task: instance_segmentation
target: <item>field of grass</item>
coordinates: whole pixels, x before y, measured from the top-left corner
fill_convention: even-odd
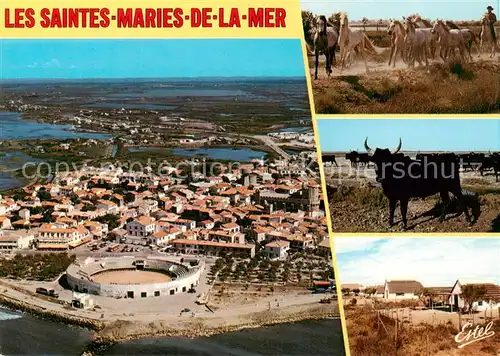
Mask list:
[[[324,114],[354,113],[358,114],[367,113],[373,114],[378,113],[447,113],[451,114],[464,113],[487,113],[500,110],[500,64],[489,61],[478,61],[471,63],[462,63],[458,61],[449,61],[445,63],[434,63],[429,66],[429,73],[422,69],[397,69],[390,72],[382,72],[369,74],[340,76],[315,82],[313,88],[316,113]]]
[[[498,348],[500,325],[499,319],[494,324],[495,336],[475,343],[458,350],[458,344],[453,340],[458,331],[455,327],[446,324],[436,325],[425,324],[413,325],[406,323],[400,323],[396,331],[395,321],[383,315],[379,316],[375,310],[368,306],[345,306],[345,312],[351,355],[358,356],[390,355],[407,356],[428,356],[432,355],[447,356],[476,356],[497,355]]]
[[[500,189],[496,187],[464,184],[463,188],[476,192],[479,197],[479,212],[474,204],[470,206],[469,212],[479,215],[477,220],[472,226],[467,222],[464,215],[459,209],[457,204],[448,209],[445,221],[441,222],[439,218],[442,206],[438,196],[433,196],[423,199],[414,199],[410,200],[407,214],[409,231],[414,232],[500,232]],[[391,227],[388,223],[389,210],[388,201],[381,188],[364,186],[345,186],[341,185],[337,187],[328,187],[328,196],[333,232],[394,232],[401,231],[399,204],[396,209],[395,219],[396,225]]]

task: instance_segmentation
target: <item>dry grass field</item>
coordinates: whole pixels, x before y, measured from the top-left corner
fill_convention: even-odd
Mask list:
[[[389,210],[388,201],[375,179],[376,175],[373,167],[354,169],[350,168],[350,163],[339,154],[337,160],[339,167],[328,165],[324,169],[327,186],[333,232],[398,232],[402,231],[399,205],[396,209],[395,220],[396,225],[390,227],[388,223]],[[445,221],[439,222],[440,210],[440,204],[438,195],[422,199],[414,199],[410,201],[408,208],[408,228],[410,232],[500,232],[500,182],[496,182],[492,173],[485,173],[482,177],[478,171],[461,172],[462,188],[475,192],[479,195],[480,209],[480,215],[475,224],[471,225],[466,221],[465,216],[458,211],[453,211],[453,207],[448,211]]]
[[[153,272],[149,271],[127,270],[121,270],[119,271],[109,271],[103,272],[93,276],[93,281],[100,283],[127,284],[140,284],[159,283],[163,283],[168,282],[172,280],[168,275],[161,273]]]
[[[365,72],[364,64],[361,58],[356,58],[355,62],[341,72],[338,66],[334,67],[332,76],[327,77],[324,68],[324,56],[322,56],[317,80],[314,80],[314,57],[309,57],[309,65],[313,88],[315,109],[318,114],[356,114],[407,113],[421,114],[432,113],[485,113],[498,112],[500,108],[500,53],[491,59],[488,53],[481,53],[480,57],[474,44],[472,48],[473,62],[467,62],[452,58],[444,62],[440,59],[431,60],[428,70],[420,67],[408,68],[399,58],[395,68],[388,66],[390,39],[385,31],[366,31],[368,36],[378,48],[378,55],[369,55],[368,60],[369,73]]]
[[[394,355],[403,356],[498,356],[498,346],[500,342],[500,320],[495,320],[493,329],[496,333],[493,337],[468,345],[460,350],[454,339],[459,330],[451,324],[441,324],[433,325],[426,323],[415,325],[407,322],[399,323],[396,331],[396,324],[392,318],[379,314],[371,306],[345,306],[345,312],[351,355],[356,356]]]

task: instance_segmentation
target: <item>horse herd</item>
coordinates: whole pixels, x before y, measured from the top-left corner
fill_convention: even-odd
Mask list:
[[[479,57],[485,46],[490,45],[490,57],[494,57],[497,45],[491,32],[489,19],[486,14],[481,20],[481,28],[479,39],[471,29],[466,28],[462,29],[450,21],[437,20],[433,23],[423,19],[419,16],[411,15],[400,20],[390,20],[387,31],[391,38],[391,50],[388,65],[395,67],[398,56],[409,67],[414,67],[416,61],[421,66],[428,66],[430,59],[440,58],[444,61],[448,58],[457,56],[457,49],[460,58],[464,60],[472,60],[472,44],[476,45]],[[335,25],[329,23],[325,16],[319,16],[316,21],[317,25],[311,34],[311,38],[314,45],[313,51],[308,47],[309,52],[315,56],[315,79],[317,79],[319,63],[319,57],[322,53],[326,58],[325,68],[328,76],[332,73],[332,65],[336,62],[335,53],[338,46],[340,51],[340,71],[353,61],[353,52],[360,54],[364,61],[366,72],[368,72],[367,53],[379,54],[378,50],[367,36],[362,28],[350,28],[347,14],[343,13],[340,16],[340,23]]]
[[[413,198],[423,198],[434,195],[439,194],[443,203],[441,214],[441,221],[443,221],[448,207],[451,201],[449,196],[450,192],[460,204],[468,222],[473,223],[478,219],[480,212],[480,206],[477,194],[461,188],[459,169],[477,169],[483,171],[492,169],[495,173],[497,180],[500,169],[500,156],[499,152],[487,154],[472,152],[468,154],[458,155],[454,153],[419,153],[414,159],[400,152],[402,145],[401,138],[397,148],[392,152],[386,148],[377,148],[373,150],[368,144],[368,137],[364,143],[367,153],[358,153],[354,151],[346,154],[346,159],[350,159],[352,165],[366,165],[370,162],[375,165],[376,181],[381,184],[384,194],[389,199],[389,226],[394,225],[394,217],[396,205],[399,201],[403,225],[403,228],[407,229],[407,212],[409,200]],[[337,165],[334,155],[322,155],[323,162],[333,162]],[[468,208],[471,208],[473,220],[469,214]]]

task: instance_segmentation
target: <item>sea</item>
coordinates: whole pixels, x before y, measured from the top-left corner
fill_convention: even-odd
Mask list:
[[[232,356],[287,355],[341,356],[345,355],[340,319],[324,319],[320,320],[305,321],[262,328],[250,329],[209,337],[203,337],[192,339],[178,337],[160,338],[149,338],[125,342],[112,345],[101,351],[100,355],[169,355]],[[92,333],[85,329],[44,320],[9,309],[0,308],[0,355],[55,355],[59,356],[80,355],[90,343]]]

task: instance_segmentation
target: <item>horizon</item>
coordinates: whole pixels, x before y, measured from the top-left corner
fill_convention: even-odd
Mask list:
[[[500,151],[500,120],[492,119],[396,119],[343,119],[330,118],[317,120],[317,127],[321,152],[336,152],[365,151],[364,142],[368,136],[368,144],[372,149],[379,148],[395,149],[398,145],[399,138],[402,137],[402,151],[414,151],[427,152],[448,151],[455,152]]]
[[[72,81],[113,80],[117,81],[120,80],[168,80],[172,79],[179,80],[183,80],[224,79],[248,79],[253,80],[262,79],[266,80],[279,79],[296,79],[305,80],[304,76],[297,75],[285,76],[275,76],[271,75],[267,76],[224,76],[220,75],[218,76],[193,76],[177,77],[173,76],[167,77],[97,77],[75,78],[5,78],[0,78],[0,83],[4,82],[29,81],[49,82],[54,81]]]
[[[271,77],[276,78],[305,77],[306,73],[304,66],[301,39],[185,39],[181,40],[171,39],[129,39],[125,40],[111,39],[0,39],[2,69],[0,76],[1,81],[20,80],[39,80],[105,79],[167,78],[171,79],[190,78],[204,78]]]
[[[488,5],[493,5],[495,14],[500,8],[500,0],[484,1],[472,0],[474,1],[458,1],[459,5],[457,7],[457,1],[452,1],[448,0],[436,2],[428,1],[415,1],[417,0],[403,2],[396,0],[385,0],[381,2],[371,0],[343,1],[334,3],[325,1],[316,0],[300,0],[300,5],[302,10],[310,11],[316,14],[326,14],[330,15],[340,11],[348,13],[350,21],[359,21],[364,17],[373,20],[396,18],[417,13],[426,19],[431,19],[442,18],[455,21],[479,21],[485,12]]]
[[[343,284],[351,284],[356,283],[367,286],[383,285],[386,280],[417,280],[425,287],[453,286],[456,280],[473,280],[484,283],[493,282],[500,286],[500,276],[497,272],[498,256],[500,249],[500,240],[481,237],[471,237],[451,238],[445,237],[423,238],[379,238],[371,237],[354,239],[346,237],[336,237],[334,243],[335,252],[337,257],[338,274],[337,279]],[[469,265],[475,265],[474,269],[470,270]],[[372,271],[367,276],[366,271]]]

